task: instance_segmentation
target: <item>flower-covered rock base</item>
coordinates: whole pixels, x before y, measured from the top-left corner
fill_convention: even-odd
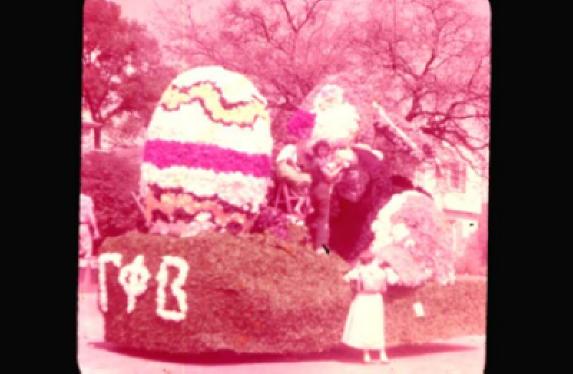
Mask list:
[[[134,232],[104,241],[100,254],[100,305],[105,319],[105,341],[129,348],[176,353],[194,353],[228,349],[237,352],[261,353],[280,352],[319,352],[330,348],[341,336],[348,306],[352,297],[350,289],[342,280],[342,275],[350,268],[342,259],[335,255],[317,257],[310,248],[282,241],[269,234],[234,235],[217,233],[203,233],[193,238],[183,239]]]
[[[189,239],[174,238],[133,232],[122,236],[109,239],[103,244],[100,257],[100,305],[105,321],[105,341],[124,348],[181,354],[230,350],[240,353],[284,353],[325,351],[339,344],[348,308],[352,298],[350,287],[342,281],[342,276],[350,267],[335,254],[317,256],[310,248],[277,239],[269,234],[234,235],[215,233],[204,233]],[[427,285],[404,293],[397,289],[387,296],[387,340],[389,345],[413,342],[421,342],[461,335],[485,333],[485,280],[481,279],[461,280],[451,286]],[[413,304],[420,301],[424,315],[417,318]]]

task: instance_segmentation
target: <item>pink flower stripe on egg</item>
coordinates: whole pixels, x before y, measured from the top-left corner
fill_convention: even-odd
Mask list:
[[[144,147],[144,153],[143,160],[153,164],[160,168],[164,168],[174,166],[183,166],[191,168],[199,168],[212,170],[218,172],[238,172],[259,177],[271,177],[271,168],[270,157],[265,154],[260,154],[252,155],[212,145],[159,140],[147,141]]]

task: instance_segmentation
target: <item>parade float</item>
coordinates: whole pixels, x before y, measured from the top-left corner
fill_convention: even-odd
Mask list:
[[[289,226],[287,235],[280,237],[271,230],[253,230],[254,223],[265,211],[267,190],[272,185],[270,120],[265,99],[245,76],[219,67],[201,67],[184,72],[172,81],[158,104],[149,126],[141,168],[141,191],[148,232],[132,232],[105,240],[99,251],[99,305],[104,317],[105,341],[118,347],[150,351],[187,354],[228,350],[240,353],[266,353],[323,352],[339,345],[352,292],[342,278],[352,265],[334,250],[328,256],[317,256],[295,227]],[[386,261],[394,267],[399,279],[393,289],[408,291],[390,293],[387,302],[387,344],[418,343],[455,336],[485,333],[485,283],[469,279],[454,279],[443,244],[429,250],[415,244],[424,234],[417,233],[418,228],[439,233],[432,218],[411,219],[412,212],[429,205],[418,197],[400,198],[391,191],[370,208],[368,224],[349,236],[381,254],[394,253]],[[316,124],[311,133],[319,137],[337,134],[339,140],[350,137],[355,141],[356,127],[350,126],[343,131],[330,133]],[[361,160],[373,153],[373,163],[383,168],[382,159],[370,150],[355,151]],[[350,193],[355,203],[372,204],[363,196],[373,196],[371,192],[365,194]],[[326,96],[340,99],[339,90],[328,87]],[[372,192],[390,184],[383,182],[370,184]],[[392,240],[384,242],[383,234],[384,230],[393,233]],[[361,173],[376,181],[374,169]],[[410,261],[423,265],[410,270]],[[350,212],[343,207],[337,213],[344,215]],[[352,113],[354,109],[347,107],[341,112]],[[321,122],[321,112],[312,117]],[[368,240],[362,238],[364,232],[369,232]],[[395,197],[397,202],[385,204]]]

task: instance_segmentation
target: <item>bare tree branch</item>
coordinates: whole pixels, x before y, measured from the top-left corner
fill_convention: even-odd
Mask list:
[[[286,0],[278,0],[278,2],[282,8],[283,10],[289,25],[293,32],[296,34],[299,32],[299,29],[295,22],[293,18],[286,2]]]
[[[314,0],[309,3],[310,2],[305,2],[305,11],[304,18],[298,26],[299,30],[303,28],[307,23],[310,20],[316,15],[316,11],[315,13],[316,7],[324,0]]]

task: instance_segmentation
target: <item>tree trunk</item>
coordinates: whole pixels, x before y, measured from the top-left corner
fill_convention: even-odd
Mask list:
[[[101,149],[101,127],[94,127],[93,131],[94,137],[94,149],[99,150]]]

